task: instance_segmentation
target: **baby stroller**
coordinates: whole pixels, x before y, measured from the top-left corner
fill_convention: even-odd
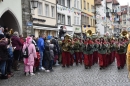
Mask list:
[[[40,71],[39,70],[40,59],[40,55],[38,47],[36,47],[36,49],[37,59],[34,60],[35,64],[34,62],[34,72]]]

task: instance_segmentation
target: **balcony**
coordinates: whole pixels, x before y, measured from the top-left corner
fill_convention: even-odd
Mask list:
[[[102,2],[101,4],[102,0],[95,0],[95,5],[102,5]]]

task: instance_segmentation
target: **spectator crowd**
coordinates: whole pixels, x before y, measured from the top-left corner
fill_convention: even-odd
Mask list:
[[[12,28],[9,32],[8,28],[6,28],[0,27],[0,78],[3,79],[7,79],[13,76],[14,75],[14,71],[22,71],[19,69],[22,62],[24,64],[24,68],[25,76],[31,75],[30,76],[36,75],[33,73],[40,71],[50,72],[54,71],[52,67],[56,65],[59,65],[60,61],[60,54],[58,53],[62,53],[59,51],[61,50],[58,44],[58,38],[50,36],[47,36],[46,38],[45,34],[41,34],[38,39],[33,35],[28,36],[25,38],[16,31],[14,32],[12,32]]]

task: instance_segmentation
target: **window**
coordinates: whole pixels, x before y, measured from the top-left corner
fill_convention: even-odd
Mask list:
[[[54,19],[55,15],[55,11],[54,6],[51,6],[52,15],[51,15]]]
[[[58,23],[61,24],[65,24],[65,15],[58,13]]]
[[[95,26],[95,20],[93,20],[93,26]]]
[[[86,0],[84,0],[84,9],[86,9]]]
[[[87,3],[87,9],[90,10],[89,7],[89,3]]]
[[[126,24],[126,22],[123,23]]]
[[[79,4],[80,4],[78,0],[77,2],[77,8],[79,8]]]
[[[76,0],[74,0],[74,6],[76,9]]]
[[[47,4],[45,4],[45,16],[49,17],[49,5]]]
[[[62,15],[61,22],[63,24],[65,24],[65,15]]]
[[[74,23],[76,26],[76,16],[74,16]]]
[[[61,5],[65,6],[65,0],[58,0],[58,4]]]
[[[93,26],[93,22],[91,18],[91,26]]]
[[[79,18],[79,17],[77,17],[77,25],[79,25],[79,21],[80,23]]]
[[[68,25],[71,25],[71,17],[70,16],[66,17],[68,18]]]
[[[92,4],[91,7],[92,12],[94,12],[94,6]]]
[[[67,7],[71,8],[70,7],[70,0],[67,0]]]
[[[89,22],[89,17],[87,17],[86,19],[86,23],[88,26]]]
[[[38,15],[43,15],[43,10],[42,7],[43,9],[42,4],[40,1],[38,4]]]
[[[58,23],[61,23],[61,14],[58,13]]]

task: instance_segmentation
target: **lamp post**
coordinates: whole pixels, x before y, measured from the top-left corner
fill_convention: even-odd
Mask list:
[[[31,0],[31,5],[33,9],[37,8],[38,6],[38,0]]]

